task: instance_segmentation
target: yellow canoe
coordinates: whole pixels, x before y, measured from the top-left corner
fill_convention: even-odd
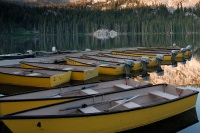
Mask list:
[[[14,85],[25,86],[40,87],[45,88],[49,88],[60,85],[62,84],[70,81],[71,73],[71,71],[62,71],[44,70],[38,70],[28,69],[9,67],[0,67],[0,83],[5,84]]]
[[[110,92],[123,90],[123,88],[119,88],[125,86],[123,87],[135,88],[141,86],[147,85],[149,86],[151,85],[146,82],[138,82],[133,79],[129,78],[131,79],[123,79],[111,81],[102,82],[86,84],[82,85],[72,86],[59,88],[45,89],[23,93],[19,93],[17,94],[0,97],[0,116],[5,115],[16,112],[42,106],[61,102],[88,96],[90,95],[94,95],[100,93],[106,93]],[[92,89],[93,91],[90,90]]]
[[[66,71],[71,71],[71,80],[80,80],[82,81],[90,79],[98,76],[99,67],[98,69],[98,67],[82,66],[66,65],[53,64],[47,63],[38,63],[24,62],[20,62],[20,66],[23,68],[27,68],[40,69],[59,70]]]
[[[137,53],[148,54],[146,55],[151,54],[156,54],[154,53],[159,54],[170,54],[171,56],[172,49],[171,51],[169,50],[170,51],[165,51],[161,49],[162,50],[157,49],[159,50],[151,49],[153,50],[149,49],[150,50],[144,49],[145,50],[141,49],[137,50],[139,49],[134,50],[128,49],[127,48],[126,52],[132,52]],[[192,53],[191,51],[186,51],[185,50],[184,55],[179,49],[178,52],[176,56],[174,57],[179,58],[183,58],[183,57],[187,59],[187,58],[191,57]]]
[[[111,51],[112,54],[119,55],[133,56],[137,57],[141,57],[146,56],[150,58],[156,58],[157,54],[151,53],[141,53],[137,52],[139,53],[124,51]],[[164,60],[172,60],[172,56],[169,54],[163,54],[164,58]],[[182,58],[182,54],[177,54],[176,58],[177,57],[178,58]]]
[[[62,133],[66,132],[75,133],[99,133],[118,132],[139,127],[162,120],[194,108],[196,106],[196,102],[198,95],[198,91],[187,89],[181,89],[174,86],[169,85],[165,84],[154,85],[156,86],[146,87],[141,87],[137,89],[130,89],[111,93],[102,95],[97,95],[94,97],[87,97],[76,100],[65,102],[33,109],[17,113],[4,116],[0,118],[3,122],[12,132],[17,133],[29,132],[30,133],[57,133],[55,132]]]
[[[191,50],[192,46],[190,45],[188,45],[188,46],[184,48],[176,47],[139,47],[135,50],[145,51],[149,51],[158,52],[158,51],[165,52],[171,52],[173,50],[178,50],[180,54],[181,53],[184,53],[184,58],[186,58],[186,59],[191,57],[192,55],[192,51]]]
[[[124,68],[122,65],[115,63],[106,62],[102,62],[95,60],[91,60],[78,58],[70,57],[66,57],[66,63],[69,65],[87,66],[99,66],[99,74],[114,75],[118,75],[123,74],[125,73]]]
[[[120,55],[117,57],[102,56],[94,55],[85,55],[83,56],[89,59],[92,59],[100,61],[104,61],[116,63],[125,63],[126,60],[133,60],[134,64],[133,62],[133,66],[131,70],[137,71],[138,70],[142,70],[142,59],[144,57],[140,57],[142,58],[136,60],[137,59],[132,58],[128,58],[118,57],[122,55]],[[157,67],[157,64],[156,59],[151,58],[147,64],[147,67]]]

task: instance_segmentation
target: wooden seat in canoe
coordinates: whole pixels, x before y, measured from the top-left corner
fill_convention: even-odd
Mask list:
[[[85,90],[80,90],[83,92],[87,94],[91,94],[89,95],[100,93],[92,89],[83,89]]]
[[[128,85],[122,84],[116,84],[113,86],[123,89],[130,89],[134,87]]]
[[[129,102],[122,104],[123,102],[125,100],[123,100],[114,101],[118,104],[121,104],[125,107],[128,108],[134,108],[142,106],[138,104],[130,101],[131,102]]]
[[[179,97],[177,97],[177,96],[166,93],[159,91],[153,91],[148,93],[150,93],[150,94],[164,98],[171,100]]]
[[[81,111],[83,113],[95,113],[102,112],[96,108],[92,106],[89,107],[81,108],[78,110]]]

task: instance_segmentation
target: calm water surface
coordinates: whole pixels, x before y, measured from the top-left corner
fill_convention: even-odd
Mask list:
[[[40,51],[50,51],[54,45],[58,50],[84,50],[88,48],[95,50],[107,49],[125,47],[135,47],[139,46],[142,47],[165,46],[170,46],[174,43],[181,47],[185,47],[192,44],[194,56],[191,60],[186,62],[186,64],[178,63],[178,65],[175,69],[171,66],[162,66],[164,73],[162,76],[157,76],[156,72],[149,72],[148,81],[152,83],[167,83],[172,84],[178,86],[188,87],[200,91],[200,77],[197,76],[200,75],[200,65],[199,61],[200,53],[200,36],[196,35],[178,35],[134,35],[118,36],[114,38],[110,38],[101,40],[91,36],[87,36],[69,35],[62,35],[56,36],[52,35],[46,36],[22,37],[0,37],[0,54],[19,53],[26,53],[27,50]],[[183,114],[178,115],[175,117],[157,123],[149,126],[144,127],[141,129],[134,130],[134,132],[170,132],[189,133],[187,132],[195,133],[199,133],[200,129],[200,121],[199,123],[200,115],[200,96],[199,96],[196,104],[196,108]],[[145,80],[136,75],[132,75],[138,80]],[[0,90],[4,88],[4,86],[0,86]],[[167,130],[169,129],[175,129],[173,130]]]

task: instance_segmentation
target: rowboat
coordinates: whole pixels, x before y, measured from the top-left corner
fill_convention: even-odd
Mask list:
[[[166,50],[164,51],[168,50],[170,51],[173,50],[178,50],[183,49],[177,46],[173,46],[171,47],[137,47],[137,49],[148,50],[155,50],[153,49],[158,50]],[[192,45],[189,45],[184,48],[188,51],[191,51],[192,47]]]
[[[146,82],[138,82],[133,79],[129,78],[131,79],[124,79],[111,81],[103,82],[92,83],[88,84],[73,86],[59,88],[45,89],[27,92],[25,93],[20,93],[12,95],[8,95],[3,97],[0,97],[0,116],[24,110],[42,106],[56,103],[66,101],[72,100],[78,98],[84,97],[92,95],[107,93],[115,91],[119,91],[125,89],[136,88],[140,86],[152,86]]]
[[[117,55],[109,53],[99,53],[100,56],[110,57],[113,58],[117,58],[129,60],[144,61],[141,59],[145,57],[137,57],[129,56],[121,55]],[[163,58],[159,57],[159,53],[156,57],[157,58],[149,58],[149,64],[148,62],[147,67],[155,67],[159,64],[158,63],[160,59],[162,64],[163,61]]]
[[[171,52],[173,50],[178,50],[180,54],[181,53],[184,54],[184,58],[190,58],[192,55],[192,50],[191,52],[192,47],[193,46],[189,45],[188,46],[184,48],[176,47],[139,47],[135,50],[150,51],[160,51]]]
[[[177,65],[177,62],[180,62],[184,64],[185,62],[186,64],[186,60],[185,60],[182,58],[175,58],[174,62],[173,60],[168,60],[162,61],[162,59],[158,57],[157,55],[156,60],[157,65],[160,59],[161,60],[160,64],[163,65],[170,65],[174,66]],[[108,53],[102,53],[99,55],[107,57],[119,58],[123,58],[129,60],[136,59],[137,61],[137,57],[139,61],[141,58],[141,57],[128,56],[120,55],[116,55]],[[154,62],[155,59],[154,58],[150,58],[150,61],[148,65],[146,66],[149,67],[155,67]]]
[[[126,130],[131,129],[152,123],[171,117],[186,111],[195,107],[198,94],[198,91],[194,90],[177,88],[174,86],[167,84],[159,84],[148,87],[140,87],[136,89],[129,89],[121,91],[108,93],[103,95],[97,95],[94,97],[86,97],[79,99],[74,100],[41,107],[12,114],[0,117],[3,122],[12,132],[17,133],[27,132],[32,133],[53,133],[57,132],[61,133],[65,132],[76,133],[81,131],[82,133],[97,132],[103,133],[106,132],[118,132]]]
[[[98,68],[99,69],[98,67],[82,66],[66,65],[62,64],[64,65],[57,64],[43,63],[26,62],[20,62],[20,66],[23,68],[27,68],[40,69],[59,70],[64,71],[71,71],[71,78],[69,79],[74,80],[80,80],[82,81],[90,79],[98,76],[98,70],[99,72]]]
[[[14,85],[25,86],[38,87],[49,88],[60,85],[62,84],[70,81],[71,73],[71,71],[62,71],[44,70],[39,70],[27,69],[11,67],[0,67],[0,83],[5,84]]]
[[[176,58],[182,58],[182,54],[178,54],[178,51],[172,51],[172,53],[170,54],[166,53],[162,54],[164,53],[150,53],[140,52],[126,51],[111,51],[112,54],[117,55],[123,55],[128,56],[141,57],[146,56],[150,58],[156,58],[157,54],[161,54],[163,55],[163,59],[164,61],[167,60],[174,60]]]
[[[99,74],[114,75],[120,75],[125,73],[124,66],[116,63],[103,61],[92,60],[80,58],[70,57],[66,57],[66,63],[69,65],[87,66],[99,66]]]
[[[141,70],[142,70],[143,63],[143,59],[146,59],[146,57],[141,57],[140,59],[136,58],[125,58],[121,56],[120,58],[120,55],[117,57],[101,56],[95,55],[86,55],[86,54],[83,56],[89,59],[92,59],[100,61],[114,62],[117,63],[125,63],[126,60],[129,59],[127,60],[131,60],[133,61],[133,65],[131,70],[136,70],[134,71]],[[147,63],[147,67],[157,67],[157,64],[156,59],[149,59],[149,61]]]
[[[167,51],[157,49],[159,50],[142,50],[144,49],[138,50],[139,49],[133,50],[128,49],[125,51],[129,52],[142,53],[152,54],[151,53],[166,54],[172,54],[173,51],[174,51],[176,50]],[[185,51],[183,52],[179,50],[177,50],[177,55],[174,57],[179,58],[189,58],[192,54],[192,52],[190,51]]]

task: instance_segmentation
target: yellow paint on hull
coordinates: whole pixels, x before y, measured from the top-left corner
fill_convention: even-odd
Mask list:
[[[113,75],[120,75],[125,73],[124,67],[123,66],[109,67],[104,66],[100,66],[99,69],[99,74]]]
[[[70,65],[84,66],[91,66],[91,65],[84,63],[79,62],[72,60],[71,60],[67,58],[66,61],[67,64]]]
[[[35,77],[27,76],[15,75],[0,73],[0,83],[14,85],[25,86],[40,87],[49,88],[65,83],[70,81],[71,73],[71,71],[67,71],[69,72],[66,72],[62,74],[52,75],[54,76],[48,77]]]
[[[132,68],[131,70],[133,71],[142,70],[142,66],[141,62],[136,62]]]
[[[21,63],[20,64],[21,69],[22,68],[35,69],[41,70],[43,69],[36,66],[32,66],[27,64]]]
[[[6,115],[11,113],[18,112],[20,111],[29,109],[38,107],[47,105],[61,102],[66,101],[73,100],[68,98],[64,99],[54,99],[52,98],[51,100],[47,99],[36,100],[32,100],[26,101],[28,100],[20,101],[5,101],[7,102],[1,101],[0,104],[0,116]]]
[[[147,67],[157,67],[157,61],[155,60],[150,60],[149,65],[148,63]]]
[[[98,76],[99,71],[99,67],[97,67],[95,68],[90,70],[80,71],[72,71],[71,80],[81,80],[82,81],[90,79]]]
[[[128,129],[132,129],[138,127],[152,123],[165,119],[183,112],[193,108],[194,106],[195,108],[196,100],[198,95],[196,94],[189,97],[183,99],[172,101],[174,102],[159,105],[157,106],[153,106],[146,108],[139,109],[125,112],[110,114],[101,115],[97,115],[81,117],[69,117],[63,118],[65,117],[55,118],[49,118],[25,119],[27,118],[21,119],[11,119],[3,120],[3,121],[12,132],[17,133],[27,132],[32,133],[67,133],[65,132],[74,133],[106,133],[123,131]],[[40,127],[36,125],[40,122]]]

